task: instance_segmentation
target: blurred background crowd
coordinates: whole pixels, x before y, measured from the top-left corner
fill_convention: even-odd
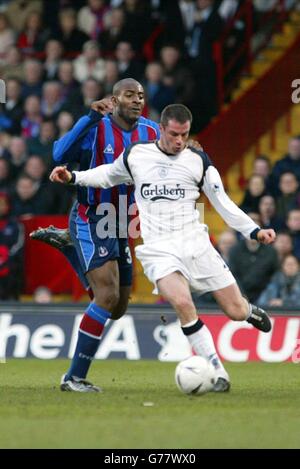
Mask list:
[[[132,76],[144,85],[146,96],[144,115],[158,121],[160,113],[166,105],[177,102],[185,104],[191,109],[194,119],[192,133],[196,134],[204,128],[218,112],[216,93],[216,73],[212,45],[220,36],[244,0],[0,0],[0,78],[6,81],[6,103],[0,104],[0,299],[17,299],[22,291],[22,271],[24,236],[21,221],[24,216],[45,214],[54,215],[68,213],[74,198],[74,189],[49,183],[48,176],[53,166],[52,157],[53,142],[67,132],[78,118],[88,112],[92,102],[110,95],[115,81]],[[279,233],[274,246],[262,246],[252,241],[242,240],[229,230],[223,233],[215,244],[251,301],[277,306],[297,304],[300,299],[300,135],[291,139],[285,155],[272,167],[267,154],[256,158],[241,207],[264,227],[273,228]],[[245,30],[242,20],[233,25],[225,56],[228,60],[245,36]],[[259,16],[273,6],[274,0],[253,0],[253,22],[259,36]],[[295,8],[296,0],[285,0],[285,9]],[[44,290],[40,296],[51,298],[51,293]]]

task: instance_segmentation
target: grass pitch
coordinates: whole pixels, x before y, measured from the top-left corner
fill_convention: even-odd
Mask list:
[[[227,368],[231,376],[232,390],[227,394],[210,393],[203,396],[185,396],[178,391],[174,382],[175,364],[152,361],[139,361],[111,360],[93,363],[90,378],[94,383],[102,386],[105,391],[101,394],[62,393],[59,389],[59,378],[67,368],[70,361],[61,360],[47,361],[14,359],[0,365],[0,448],[226,448],[300,448],[300,365],[288,363],[276,364],[256,363],[228,364]],[[144,405],[149,402],[154,405]]]

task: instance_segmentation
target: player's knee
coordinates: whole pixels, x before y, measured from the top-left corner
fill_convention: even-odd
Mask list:
[[[95,295],[95,302],[100,306],[113,313],[113,312],[118,304],[119,300],[119,293],[117,289],[105,289]]]
[[[194,306],[191,300],[188,296],[175,296],[172,302],[175,309],[180,312],[184,312],[189,311],[194,308]]]

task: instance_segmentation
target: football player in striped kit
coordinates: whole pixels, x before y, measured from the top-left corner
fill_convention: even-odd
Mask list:
[[[243,297],[234,277],[226,264],[210,242],[207,225],[200,220],[196,204],[202,189],[211,203],[230,227],[242,233],[245,238],[254,239],[264,244],[271,244],[275,239],[275,232],[271,229],[262,229],[229,198],[225,192],[220,175],[205,152],[196,150],[188,146],[188,140],[192,117],[190,110],[181,104],[166,106],[162,113],[160,127],[161,137],[155,142],[135,142],[112,164],[81,172],[76,171],[72,173],[63,167],[56,167],[50,176],[52,182],[73,183],[82,187],[109,188],[121,183],[135,183],[135,197],[139,212],[143,244],[135,248],[136,255],[141,262],[146,275],[155,287],[154,293],[159,293],[173,306],[181,322],[182,330],[196,354],[203,356],[212,363],[216,370],[217,381],[213,391],[221,392],[228,391],[230,387],[229,377],[216,351],[210,331],[198,316],[191,294],[191,289],[201,294],[211,292],[225,314],[235,321],[245,320],[263,332],[270,332],[272,325],[270,319],[265,311],[250,303]]]
[[[71,211],[69,224],[70,240],[65,230],[58,230],[52,227],[32,233],[31,237],[48,243],[59,248],[68,259],[79,276],[86,289],[90,288],[90,296],[94,298],[86,310],[80,325],[76,350],[69,369],[61,381],[61,391],[96,392],[101,390],[85,379],[100,342],[101,336],[107,320],[120,318],[127,309],[132,280],[132,261],[127,237],[118,237],[118,226],[115,237],[100,238],[97,233],[97,224],[104,215],[100,208],[106,204],[112,204],[118,214],[120,196],[127,197],[128,204],[132,199],[132,187],[123,184],[111,189],[78,188],[77,199]],[[53,157],[56,163],[66,165],[73,162],[79,163],[79,170],[85,170],[112,163],[122,152],[127,147],[135,141],[147,141],[159,138],[159,125],[141,115],[144,107],[144,90],[140,83],[133,79],[129,78],[120,81],[115,84],[112,98],[105,98],[92,104],[90,113],[80,118],[70,131],[54,143]]]

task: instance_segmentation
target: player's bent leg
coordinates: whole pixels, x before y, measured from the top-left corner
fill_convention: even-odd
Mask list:
[[[158,290],[165,300],[169,302],[175,310],[183,327],[187,324],[197,319],[197,312],[191,296],[188,282],[186,278],[179,272],[174,272],[157,281]]]
[[[118,303],[119,299],[119,274],[117,261],[111,259],[101,266],[90,271],[87,274],[88,279],[95,293],[95,301],[89,305],[80,323],[78,337],[75,352],[68,372],[62,377],[61,388],[62,391],[92,392],[99,392],[99,388],[86,381],[86,376],[100,344],[101,337],[107,320],[111,318],[112,312]]]
[[[51,225],[45,228],[40,228],[30,233],[30,239],[37,240],[43,242],[57,249],[64,255],[75,271],[79,278],[79,279],[83,286],[88,292],[92,300],[93,296],[92,291],[83,271],[78,255],[74,246],[71,238],[69,229],[60,229]]]
[[[183,332],[190,344],[196,354],[204,357],[212,363],[216,371],[217,380],[213,390],[216,392],[225,392],[230,390],[230,382],[229,377],[219,357],[215,348],[212,336],[209,330],[198,316],[196,309],[191,296],[188,282],[183,275],[178,272],[174,272],[157,281],[159,291],[164,298],[173,306],[180,320]]]
[[[261,331],[268,332],[271,330],[272,326],[270,319],[264,310],[248,302],[248,301],[242,294],[237,284],[233,284],[217,291],[211,292],[225,314],[235,321],[241,321],[245,320]]]
[[[119,300],[115,308],[113,309],[111,319],[113,320],[117,320],[121,318],[126,312],[127,310],[130,297],[131,290],[131,286],[120,286],[119,291]]]

